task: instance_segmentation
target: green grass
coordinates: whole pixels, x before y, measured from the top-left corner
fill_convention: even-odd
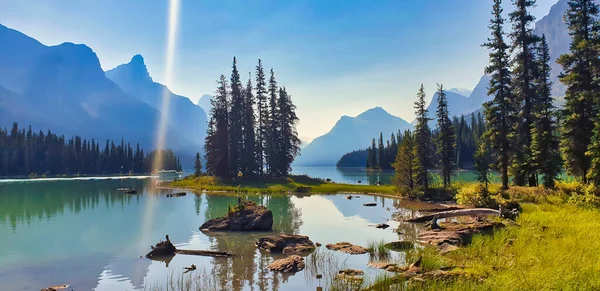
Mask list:
[[[397,194],[395,187],[391,185],[356,185],[348,184],[328,183],[323,180],[304,176],[297,175],[284,178],[274,178],[257,181],[241,179],[224,180],[209,176],[195,177],[191,176],[181,180],[170,182],[169,187],[198,190],[200,191],[227,192],[257,194],[284,193],[322,193],[326,194],[333,193],[368,193],[391,194]]]
[[[524,204],[524,211],[515,224],[498,231],[492,235],[475,235],[470,245],[442,256],[428,250],[424,257],[431,265],[462,266],[456,269],[462,272],[460,279],[452,281],[429,281],[411,285],[411,290],[600,290],[600,267],[598,251],[600,247],[600,209],[584,208],[569,204],[546,205]]]
[[[382,240],[378,241],[375,241],[369,240],[366,248],[369,253],[371,260],[378,261],[387,261],[390,257],[390,251],[386,246],[386,242]]]

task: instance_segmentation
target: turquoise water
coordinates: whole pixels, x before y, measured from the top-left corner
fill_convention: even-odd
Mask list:
[[[69,284],[73,290],[165,290],[167,281],[192,278],[214,285],[213,290],[314,290],[319,285],[326,286],[327,280],[314,280],[314,273],[323,273],[343,266],[365,270],[370,277],[381,271],[367,268],[368,255],[349,255],[331,252],[322,247],[318,251],[334,258],[337,266],[313,266],[302,272],[285,276],[267,271],[265,267],[277,257],[257,251],[254,242],[258,237],[281,232],[308,235],[312,240],[324,244],[346,241],[365,246],[369,241],[411,239],[417,235],[417,225],[391,223],[392,227],[385,230],[376,229],[372,225],[386,221],[397,211],[410,215],[418,214],[396,200],[369,196],[348,200],[341,195],[283,196],[255,196],[249,198],[265,205],[274,212],[274,231],[263,233],[220,233],[209,235],[199,232],[198,228],[204,221],[226,214],[228,204],[234,204],[237,197],[188,193],[186,197],[166,198],[167,190],[156,191],[153,180],[145,178],[127,179],[24,181],[0,182],[0,290],[38,290],[49,285]],[[154,261],[142,257],[150,250],[150,246],[163,239],[167,233],[178,248],[219,250],[232,252],[236,255],[231,259],[177,255],[170,262]],[[124,187],[139,189],[139,195],[126,195],[115,190]],[[196,264],[199,270],[182,276],[182,267]],[[361,204],[376,201],[378,207],[365,207]],[[397,252],[393,260],[403,261],[404,254]],[[402,235],[394,231],[400,227]],[[308,263],[314,254],[306,258]]]

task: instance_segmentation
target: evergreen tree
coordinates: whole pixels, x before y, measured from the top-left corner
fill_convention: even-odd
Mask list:
[[[418,186],[419,173],[421,165],[419,160],[416,146],[416,142],[411,132],[407,130],[404,134],[393,166],[395,170],[395,174],[393,180],[394,185],[402,192],[407,194],[409,197],[413,197],[416,193],[416,189]]]
[[[244,97],[242,93],[242,86],[237,66],[236,58],[233,57],[232,72],[230,79],[230,87],[231,105],[229,109],[229,170],[231,176],[236,177],[242,170],[242,164],[243,148],[244,144],[243,140],[243,136],[244,104]]]
[[[279,145],[278,169],[277,173],[282,176],[287,176],[291,170],[291,165],[297,155],[300,151],[300,140],[297,133],[296,126],[299,120],[295,112],[296,107],[292,102],[290,97],[285,88],[280,88],[278,101],[279,115],[280,140]]]
[[[229,107],[226,77],[222,74],[218,81],[218,87],[214,98],[211,102],[212,106],[205,144],[205,151],[207,163],[207,172],[218,177],[229,177],[232,173],[229,169],[229,146],[230,142],[229,135]]]
[[[415,107],[416,123],[414,135],[414,142],[419,164],[417,171],[417,184],[424,187],[426,191],[429,186],[428,170],[432,167],[433,151],[431,132],[427,123],[431,120],[428,116],[428,112],[426,105],[424,87],[422,84],[417,95],[418,99],[415,103]]]
[[[515,111],[512,103],[513,98],[510,89],[509,57],[507,52],[508,46],[504,40],[502,11],[501,0],[494,0],[492,16],[489,27],[491,31],[491,36],[483,46],[487,47],[490,51],[489,55],[490,63],[485,70],[486,74],[491,74],[488,95],[493,96],[492,100],[484,104],[485,116],[489,128],[486,134],[493,150],[495,154],[496,165],[499,170],[502,182],[502,188],[507,190],[509,180],[508,173],[509,163],[512,151],[511,143],[512,129]],[[475,129],[475,118],[473,114],[471,125]]]
[[[477,150],[474,157],[475,161],[475,169],[477,176],[477,180],[485,185],[485,188],[487,191],[490,181],[491,166],[494,161],[492,155],[492,149],[491,144],[493,143],[488,142],[489,132],[483,136],[479,143]]]
[[[455,149],[456,139],[454,129],[451,121],[448,115],[448,104],[445,92],[442,85],[438,85],[438,90],[437,99],[438,103],[437,114],[437,125],[439,132],[437,139],[437,151],[440,158],[440,168],[443,179],[444,187],[450,186],[452,172],[455,170]]]
[[[596,102],[600,97],[600,87],[598,81],[599,55],[598,46],[600,42],[600,25],[598,21],[599,10],[597,5],[591,0],[572,0],[568,2],[569,7],[565,16],[571,38],[570,52],[559,57],[557,61],[563,68],[563,72],[559,77],[560,81],[566,85],[565,103],[561,118],[561,150],[565,163],[564,165],[568,173],[581,178],[586,184],[588,177],[594,178],[595,169],[590,172],[591,164],[591,156],[596,155],[592,138],[595,132],[593,120],[599,112]]]
[[[550,58],[549,50],[545,36],[542,36],[538,50],[538,73],[534,82],[537,89],[537,101],[534,108],[536,124],[532,127],[532,165],[536,171],[543,175],[543,183],[545,187],[554,187],[554,181],[561,171],[561,166],[562,162],[560,157],[559,144],[558,138],[555,134],[556,130],[556,121],[555,123],[556,110],[553,104],[553,99],[551,95],[550,68],[549,62]]]
[[[256,146],[257,144],[255,132],[255,119],[254,106],[255,100],[252,91],[252,85],[250,77],[243,92],[244,100],[243,133],[243,153],[241,158],[242,164],[241,170],[243,175],[251,177],[256,175],[259,171],[259,167],[257,161],[258,154],[256,152]]]
[[[385,159],[384,153],[385,151],[382,134],[380,131],[380,135],[378,140],[377,159],[377,164],[381,169],[384,165],[385,163],[384,159]]]
[[[515,10],[509,14],[512,25],[513,31],[510,35],[512,40],[512,52],[514,53],[513,68],[512,90],[518,115],[518,121],[515,128],[515,144],[519,145],[514,152],[514,159],[512,165],[512,170],[514,177],[513,182],[517,185],[522,185],[537,186],[537,181],[535,171],[532,164],[532,150],[531,146],[532,140],[531,132],[536,122],[534,118],[533,106],[537,103],[536,96],[536,89],[533,83],[536,73],[535,48],[538,38],[533,32],[532,25],[535,19],[529,12],[530,8],[535,6],[535,0],[513,0]]]
[[[378,168],[379,166],[377,159],[377,150],[375,138],[372,139],[372,144],[370,150],[371,155],[370,156],[371,161],[370,162],[371,168]]]
[[[198,152],[195,157],[194,166],[194,172],[196,177],[199,177],[202,173],[202,166],[201,162],[200,153]]]
[[[269,120],[267,126],[268,127],[267,144],[266,148],[267,152],[266,156],[268,172],[270,176],[279,176],[280,173],[277,172],[277,166],[279,150],[278,146],[280,137],[279,135],[280,131],[278,121],[280,120],[278,104],[278,88],[273,69],[270,72],[269,89]]]
[[[269,115],[267,98],[266,83],[265,76],[260,58],[256,67],[256,98],[257,110],[256,147],[258,167],[260,175],[264,174],[265,151],[268,134],[268,122],[270,118]]]

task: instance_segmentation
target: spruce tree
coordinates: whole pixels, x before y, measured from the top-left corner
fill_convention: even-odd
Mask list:
[[[559,147],[559,141],[556,135],[556,110],[553,104],[553,100],[551,93],[552,82],[549,80],[550,76],[550,67],[549,63],[550,59],[549,49],[546,40],[545,36],[542,36],[540,42],[538,50],[538,72],[534,83],[537,89],[537,101],[534,107],[534,117],[537,122],[532,129],[532,166],[536,171],[543,175],[543,185],[549,188],[554,186],[554,181],[561,171],[561,162]]]
[[[372,141],[371,149],[371,153],[372,153],[370,157],[371,159],[371,163],[370,161],[371,168],[377,168],[379,165],[377,159],[377,150],[375,138],[373,138]]]
[[[406,193],[408,197],[413,197],[416,193],[416,188],[419,186],[418,183],[420,167],[420,163],[417,152],[416,145],[413,134],[407,130],[403,135],[402,141],[399,147],[393,166],[395,173],[393,180],[394,185],[396,186],[401,193]]]
[[[511,154],[513,150],[511,146],[511,136],[513,132],[512,128],[515,112],[513,104],[513,98],[510,88],[510,80],[508,46],[504,40],[502,11],[501,0],[494,0],[492,12],[492,17],[489,27],[491,31],[491,37],[482,45],[490,49],[489,58],[490,64],[486,67],[485,72],[491,76],[490,83],[488,89],[488,95],[493,96],[492,100],[484,104],[485,116],[488,125],[487,136],[495,155],[495,163],[500,173],[503,190],[508,188],[509,179],[508,172]],[[477,122],[473,113],[471,124],[472,129],[477,128]]]
[[[280,88],[278,101],[280,136],[279,143],[278,174],[283,176],[287,176],[291,170],[291,164],[300,151],[300,140],[296,128],[299,119],[296,115],[295,111],[296,107],[292,102],[291,97],[284,88]]]
[[[475,169],[477,176],[477,180],[481,183],[485,185],[486,191],[490,182],[491,165],[494,162],[492,154],[492,143],[490,143],[488,138],[490,133],[489,131],[481,138],[476,151],[474,155],[474,161]]]
[[[270,77],[268,91],[269,89],[269,105],[268,110],[269,114],[269,118],[267,126],[268,132],[266,150],[267,154],[266,155],[267,167],[269,175],[274,176],[279,176],[277,164],[279,153],[279,147],[278,147],[280,138],[279,133],[280,128],[278,122],[280,120],[278,104],[278,88],[273,69],[270,69]]]
[[[427,190],[429,186],[429,181],[428,170],[432,167],[433,151],[431,132],[427,123],[431,120],[428,116],[428,111],[426,107],[425,94],[423,85],[421,85],[417,95],[418,100],[415,103],[416,124],[413,138],[417,155],[419,162],[419,166],[417,170],[417,184]]]
[[[537,186],[537,181],[535,171],[532,165],[532,150],[531,146],[532,140],[531,131],[536,122],[534,118],[533,106],[537,103],[536,96],[536,89],[533,82],[537,73],[537,63],[535,59],[535,48],[538,38],[533,32],[532,25],[535,19],[528,11],[535,6],[535,0],[513,0],[515,10],[509,14],[512,25],[513,31],[510,35],[512,40],[512,52],[514,53],[512,87],[518,117],[515,129],[515,138],[514,142],[518,145],[515,149],[514,154],[514,158],[511,169],[514,176],[514,184],[523,186],[527,184],[530,186]]]
[[[256,143],[257,161],[260,175],[263,176],[265,165],[265,152],[268,134],[268,125],[269,119],[268,102],[266,86],[266,81],[264,71],[260,58],[256,67],[256,104],[257,110]]]
[[[384,166],[385,162],[385,151],[382,134],[380,131],[380,135],[378,141],[377,162],[378,160],[377,164],[381,170]]]
[[[236,58],[233,57],[232,71],[230,79],[230,88],[231,104],[229,112],[229,164],[230,175],[234,177],[240,173],[242,169],[243,141],[244,100],[244,97],[242,93],[242,86],[237,66]]]
[[[196,177],[199,177],[201,175],[202,171],[202,166],[201,161],[200,154],[198,151],[195,157],[194,166],[194,173]]]
[[[255,99],[252,91],[253,89],[251,81],[249,77],[245,90],[243,90],[244,104],[243,129],[243,153],[241,158],[242,164],[242,174],[246,177],[252,177],[259,173],[259,167],[257,163],[257,159],[256,146],[257,144],[255,132],[255,116],[254,107]]]
[[[218,81],[218,87],[214,98],[211,102],[212,106],[205,144],[205,152],[207,163],[207,173],[220,177],[228,177],[232,174],[229,168],[229,146],[230,142],[229,137],[229,121],[227,81],[225,76],[221,75]]]
[[[598,81],[599,55],[598,46],[600,42],[600,25],[598,21],[599,11],[598,6],[591,0],[573,0],[568,2],[569,7],[565,16],[571,38],[570,52],[560,56],[557,61],[563,68],[563,73],[559,76],[559,80],[566,85],[565,104],[561,116],[561,150],[565,162],[564,166],[569,173],[580,178],[586,183],[589,177],[594,178],[596,169],[591,171],[591,157],[595,155],[596,150],[591,140],[594,133],[594,124],[593,119],[597,116],[599,111],[595,100],[599,99],[600,87]]]
[[[456,140],[454,129],[451,121],[448,115],[448,103],[446,98],[446,94],[441,84],[438,84],[438,89],[437,100],[438,104],[437,113],[437,125],[439,132],[437,139],[437,151],[440,158],[440,168],[443,179],[444,187],[450,186],[452,172],[455,170],[456,164],[455,148]]]

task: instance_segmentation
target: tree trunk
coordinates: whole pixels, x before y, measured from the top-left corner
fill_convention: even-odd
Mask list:
[[[500,212],[501,211],[487,208],[473,208],[469,209],[465,209],[446,211],[436,213],[431,215],[427,215],[415,218],[409,219],[403,221],[410,222],[424,222],[431,221],[436,215],[438,219],[463,216],[500,216]]]

